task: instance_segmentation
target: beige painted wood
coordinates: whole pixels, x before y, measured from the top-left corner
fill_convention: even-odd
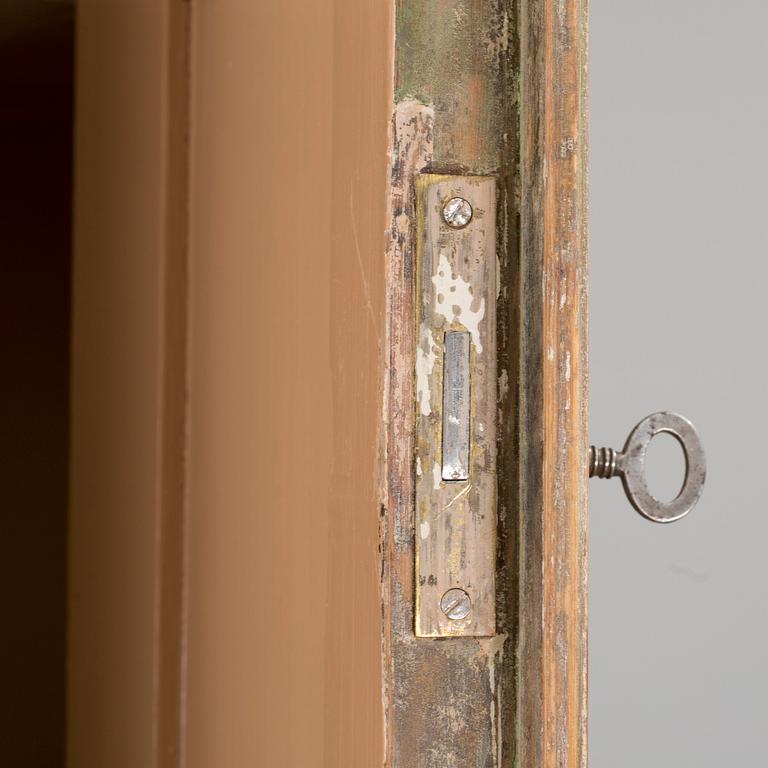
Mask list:
[[[416,501],[415,535],[416,569],[416,635],[420,637],[466,636],[492,636],[495,632],[496,458],[496,179],[425,174],[416,177],[417,212],[416,300],[419,336],[416,345],[416,445],[415,449]],[[443,480],[445,334],[451,332],[469,333],[469,455],[468,481]],[[467,200],[474,210],[470,221],[463,229],[452,229],[443,220],[443,205],[454,196]],[[472,608],[466,618],[450,619],[441,608],[441,599],[448,590],[459,588],[469,595]]]
[[[391,6],[378,0],[300,0],[286,4],[257,0],[193,3],[190,231],[190,503],[185,768],[356,768],[380,765],[383,759],[380,564],[381,493],[378,471],[382,406],[387,135],[391,86]]]
[[[381,3],[338,0],[333,5],[238,2],[192,5],[179,1],[107,5],[85,1],[78,8],[77,138],[68,759],[73,766],[372,766],[384,760],[379,589],[381,498],[377,464],[380,443],[387,137],[391,83],[391,9]]]

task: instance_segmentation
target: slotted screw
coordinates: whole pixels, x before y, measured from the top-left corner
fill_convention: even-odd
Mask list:
[[[452,620],[460,620],[465,618],[469,615],[471,608],[471,600],[467,592],[459,588],[452,588],[446,592],[441,599],[440,604],[441,609],[446,616]]]
[[[469,224],[473,215],[473,209],[469,201],[461,197],[452,197],[443,205],[443,217],[446,224],[455,229],[461,229]]]

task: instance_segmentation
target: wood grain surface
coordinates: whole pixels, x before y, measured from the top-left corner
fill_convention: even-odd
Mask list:
[[[587,360],[586,165],[587,160],[586,89],[586,55],[587,9],[584,0],[553,1],[524,2],[521,20],[521,195],[520,200],[522,325],[520,417],[521,421],[520,614],[518,653],[520,664],[517,716],[519,765],[523,768],[564,766],[575,768],[587,765],[586,743],[588,434]]]

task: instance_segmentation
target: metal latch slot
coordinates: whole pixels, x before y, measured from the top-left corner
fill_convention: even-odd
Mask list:
[[[415,632],[418,637],[487,636],[495,635],[496,470],[497,368],[496,345],[496,182],[494,178],[424,174],[416,179],[417,219],[416,257],[417,307],[415,494],[416,605]]]
[[[470,425],[470,333],[461,331],[445,332],[444,345],[442,454],[442,479],[448,481],[460,481],[469,480]]]

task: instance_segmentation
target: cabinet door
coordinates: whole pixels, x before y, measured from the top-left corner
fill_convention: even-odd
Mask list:
[[[187,3],[177,0],[116,7],[83,0],[78,15],[78,102],[70,622],[69,762],[78,766],[344,766],[578,768],[586,763],[587,379],[586,332],[586,6],[582,1],[364,0]],[[424,542],[469,601],[455,605],[417,568]],[[425,528],[416,483],[426,470],[441,493],[440,525]],[[433,397],[432,466],[422,466],[423,376]],[[423,346],[418,323],[429,286],[437,337]],[[474,197],[472,214],[445,207],[449,191]],[[481,582],[483,618],[474,623],[472,598]],[[431,231],[435,272],[421,273]],[[458,422],[448,460],[443,443],[453,416]],[[449,241],[456,261],[439,274]],[[431,610],[433,624],[416,620],[420,609]],[[443,398],[443,379],[456,391]]]

